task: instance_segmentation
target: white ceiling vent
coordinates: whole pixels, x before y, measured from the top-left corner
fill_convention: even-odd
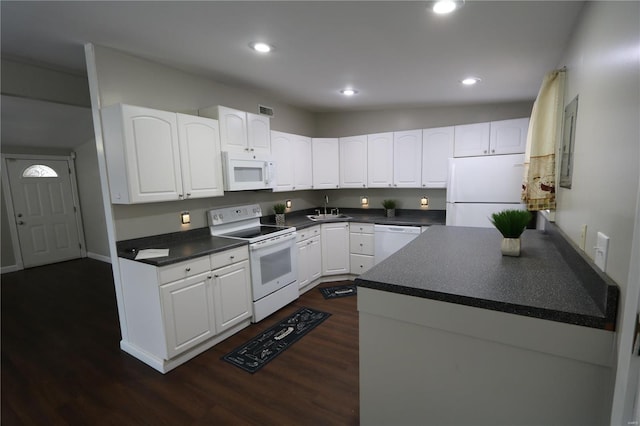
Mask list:
[[[272,117],[274,116],[274,112],[273,108],[266,106],[258,104],[258,110],[259,114],[267,116]]]

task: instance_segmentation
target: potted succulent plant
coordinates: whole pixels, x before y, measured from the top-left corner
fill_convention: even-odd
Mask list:
[[[284,226],[285,224],[285,214],[286,207],[284,203],[278,203],[273,206],[273,209],[275,213],[276,225],[280,226]]]
[[[395,215],[396,201],[391,199],[386,199],[382,201],[382,204],[385,210],[386,217],[394,217]]]
[[[521,245],[520,237],[527,225],[531,220],[532,216],[529,211],[512,209],[514,210],[505,210],[492,214],[491,222],[496,227],[503,237],[501,245],[501,251],[503,255],[512,256],[519,256]]]

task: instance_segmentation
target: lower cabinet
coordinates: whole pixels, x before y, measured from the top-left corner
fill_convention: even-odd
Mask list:
[[[140,262],[119,258],[119,263],[126,322],[121,343],[121,348],[159,371],[165,373],[250,324],[252,309],[250,271],[247,245],[237,248],[162,267],[157,267]]]
[[[298,231],[297,243],[296,243],[298,259],[298,278],[299,288],[303,288],[309,284],[322,276],[322,255],[320,231],[320,226],[314,226],[312,227]]]
[[[209,272],[160,286],[164,323],[166,334],[168,359],[208,339],[216,334],[215,311],[213,304],[211,276]]]
[[[374,265],[374,224],[352,223],[349,225],[350,231],[349,239],[350,243],[349,247],[350,271],[353,274],[359,275],[365,272]]]
[[[336,223],[329,223],[321,224],[322,250],[322,275],[332,275],[347,274],[350,272],[349,263],[349,224],[341,221]]]
[[[248,259],[213,271],[213,293],[214,309],[217,333],[221,333],[246,319],[251,318],[252,314],[252,304],[250,288],[250,269]]]

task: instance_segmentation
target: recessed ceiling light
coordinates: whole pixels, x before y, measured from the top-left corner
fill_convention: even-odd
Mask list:
[[[261,42],[253,42],[249,44],[250,47],[256,51],[262,53],[268,53],[274,49],[271,45]]]
[[[469,86],[474,85],[480,81],[482,79],[475,77],[468,77],[461,80],[461,84]]]
[[[344,89],[340,90],[340,93],[346,96],[352,96],[358,93],[358,91],[354,89],[348,88],[346,89]]]
[[[464,0],[439,0],[434,2],[433,9],[433,13],[440,14],[448,14],[452,12],[460,7],[464,4]]]

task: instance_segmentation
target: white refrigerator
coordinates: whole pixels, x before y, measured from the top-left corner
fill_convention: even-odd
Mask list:
[[[526,206],[520,202],[524,162],[524,154],[504,155],[454,158],[449,159],[446,212],[446,226],[493,227],[490,218],[492,213],[507,209],[520,209],[525,210]]]

